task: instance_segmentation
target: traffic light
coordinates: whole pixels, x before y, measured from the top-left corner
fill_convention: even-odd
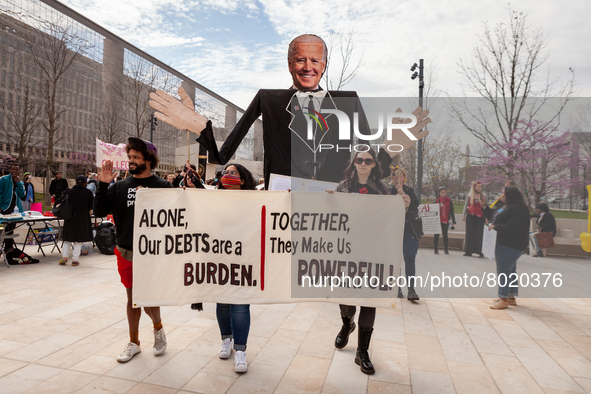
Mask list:
[[[152,113],[151,118],[151,130],[152,132],[155,131],[157,124],[157,119]]]

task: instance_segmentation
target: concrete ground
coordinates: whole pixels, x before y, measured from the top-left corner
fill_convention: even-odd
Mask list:
[[[213,304],[205,304],[204,312],[196,312],[188,306],[162,308],[163,320],[168,339],[168,349],[163,356],[154,357],[151,350],[153,338],[147,316],[143,315],[140,335],[142,351],[126,364],[119,364],[115,359],[128,341],[124,289],[119,280],[114,257],[93,253],[82,258],[78,267],[58,265],[59,256],[56,252],[43,259],[39,265],[0,267],[0,393],[244,393],[264,392],[291,393],[522,393],[591,393],[591,298],[518,298],[518,306],[499,311],[489,309],[491,298],[423,298],[417,303],[396,299],[396,308],[378,309],[370,356],[377,370],[373,376],[364,375],[354,363],[356,331],[346,349],[335,350],[333,343],[340,326],[338,306],[329,302],[251,306],[252,322],[247,351],[248,373],[241,375],[234,372],[233,360],[220,360],[217,356],[220,340]],[[459,251],[452,251],[450,256],[433,256],[431,249],[419,249],[417,267],[431,265],[434,260],[453,266],[476,262],[480,259],[467,260]],[[573,258],[545,258],[543,263],[557,267],[591,264],[589,260]],[[524,255],[518,263],[537,264],[536,259]]]

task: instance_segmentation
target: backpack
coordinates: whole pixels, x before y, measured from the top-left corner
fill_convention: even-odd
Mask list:
[[[52,210],[52,212],[57,218],[67,220],[73,219],[75,217],[68,194],[69,193],[65,193],[56,203]]]
[[[113,255],[116,245],[116,232],[114,224],[107,221],[105,221],[96,227],[96,235],[94,241],[100,252],[100,253],[108,255]]]

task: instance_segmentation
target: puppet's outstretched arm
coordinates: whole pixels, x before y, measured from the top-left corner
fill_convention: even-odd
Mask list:
[[[200,136],[202,130],[206,127],[207,119],[201,115],[195,112],[192,100],[183,88],[179,87],[178,92],[182,101],[178,100],[161,90],[151,93],[149,103],[152,108],[156,110],[155,116],[159,119],[179,129],[185,129]]]
[[[384,142],[386,146],[394,144],[400,145],[404,149],[391,149],[396,152],[391,152],[390,149],[387,150],[391,157],[394,157],[402,151],[412,147],[417,142],[428,135],[429,131],[425,128],[431,121],[428,115],[430,110],[424,110],[420,107],[417,107],[412,113],[417,119],[416,125],[407,129],[417,140],[410,139],[404,132],[392,132],[392,140],[387,140]],[[403,120],[403,119],[394,117],[392,123],[410,123],[410,119]],[[395,111],[398,112],[402,112],[400,108]]]

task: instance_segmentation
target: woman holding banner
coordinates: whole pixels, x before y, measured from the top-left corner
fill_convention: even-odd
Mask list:
[[[478,254],[480,258],[484,257],[482,253],[482,247],[483,231],[485,222],[485,218],[482,211],[482,206],[486,204],[486,199],[482,191],[482,183],[479,181],[473,183],[468,196],[465,201],[462,220],[466,222],[465,230],[465,245],[464,256],[470,256],[474,253]]]
[[[501,209],[494,211],[483,203],[483,210],[485,215],[494,221],[487,229],[497,231],[495,251],[495,256],[497,271],[498,297],[489,308],[493,309],[504,309],[511,305],[516,305],[515,298],[518,294],[518,278],[516,272],[516,263],[527,247],[529,240],[530,217],[529,210],[520,191],[515,187],[508,186],[504,188],[501,199],[505,205]],[[496,212],[493,219],[491,215]]]
[[[383,173],[380,164],[374,151],[371,148],[368,152],[357,152],[345,171],[345,180],[340,183],[336,188],[336,192],[366,194],[376,194],[385,195],[389,194],[387,187],[381,180]],[[358,345],[355,359],[355,363],[360,366],[361,371],[366,374],[374,374],[375,370],[369,356],[368,352],[375,319],[376,309],[372,307],[365,307],[361,306],[358,321],[359,326],[358,337]],[[349,336],[355,329],[354,316],[356,312],[356,306],[340,305],[341,317],[343,325],[335,340],[335,347],[340,350],[347,345]]]
[[[241,373],[247,372],[246,351],[248,337],[250,325],[250,305],[246,304],[225,304],[217,303],[216,310],[217,319],[221,334],[222,340],[221,348],[219,354],[219,359],[227,359],[231,357],[232,343],[235,351],[235,371]],[[217,188],[221,189],[255,190],[255,183],[252,175],[244,166],[237,164],[228,164],[222,174],[221,181]]]

